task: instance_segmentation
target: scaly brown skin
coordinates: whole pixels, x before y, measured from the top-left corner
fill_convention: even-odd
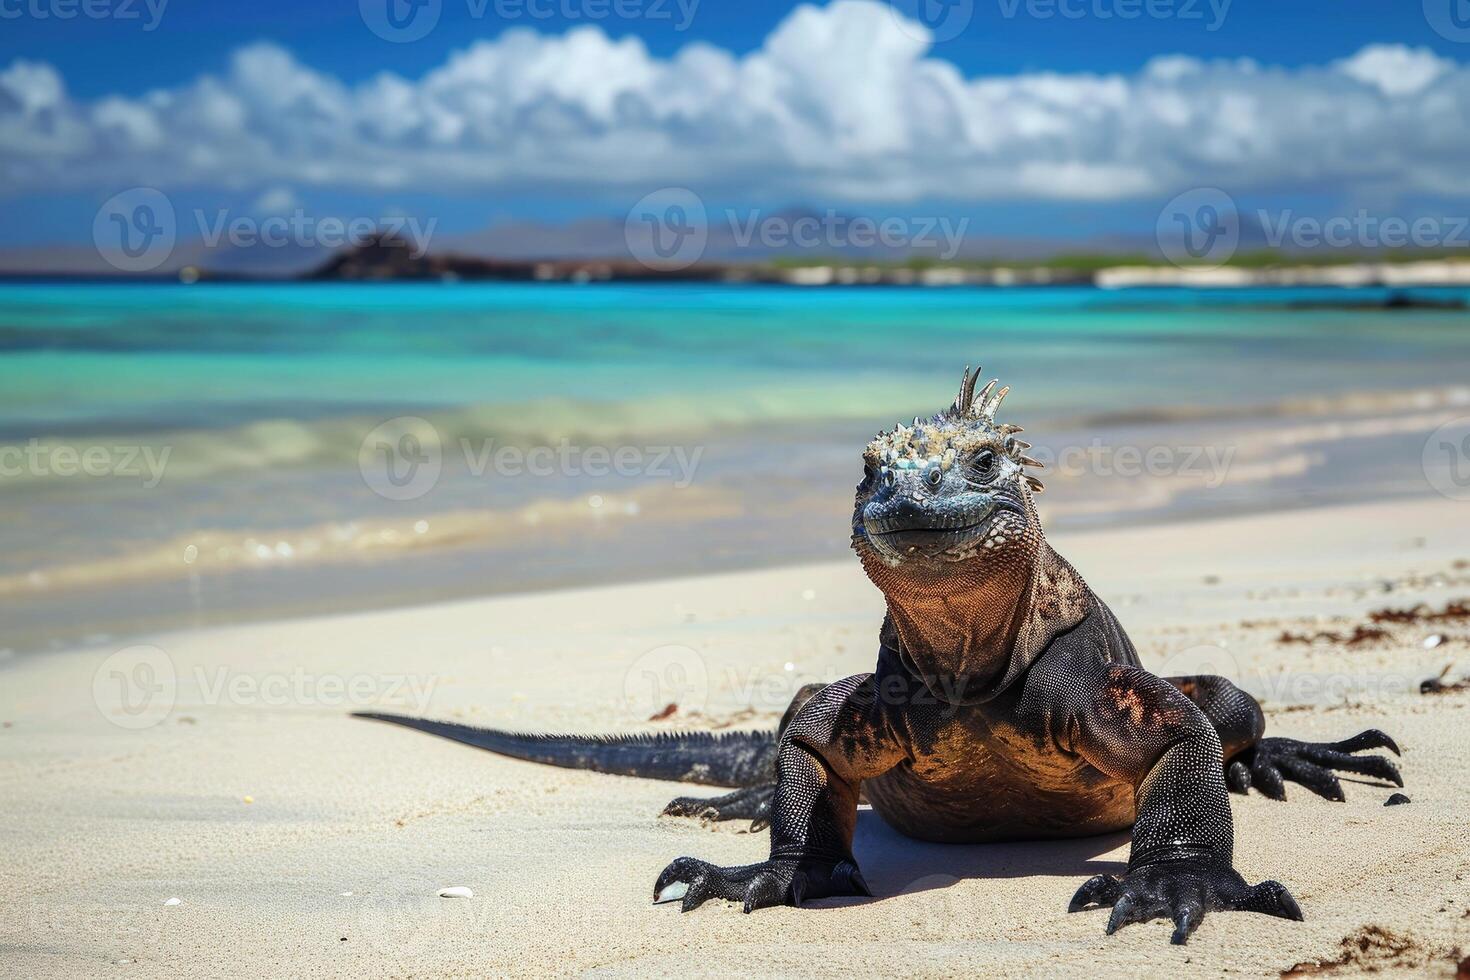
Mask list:
[[[685,912],[714,897],[742,903],[745,910],[833,895],[870,894],[851,851],[857,803],[863,795],[886,822],[907,835],[928,840],[968,842],[1081,836],[1134,828],[1126,876],[1094,878],[1080,886],[1069,910],[1111,905],[1107,931],[1161,916],[1174,920],[1172,941],[1183,944],[1210,910],[1248,910],[1300,920],[1302,911],[1285,887],[1273,880],[1250,886],[1232,866],[1233,830],[1225,776],[1241,791],[1250,783],[1279,798],[1283,774],[1337,800],[1342,797],[1331,767],[1402,782],[1387,759],[1350,755],[1360,748],[1397,747],[1378,731],[1328,746],[1263,738],[1264,720],[1256,702],[1220,677],[1159,679],[1146,671],[1112,613],[1043,538],[1030,493],[1039,490],[1013,426],[996,425],[993,382],[976,398],[968,369],[959,395],[947,413],[879,436],[868,448],[853,517],[853,547],[888,604],[876,670],[834,683],[809,698],[785,728],[778,746],[768,860],[743,867],[718,867],[687,857],[672,862],[655,882],[655,900],[681,899]]]

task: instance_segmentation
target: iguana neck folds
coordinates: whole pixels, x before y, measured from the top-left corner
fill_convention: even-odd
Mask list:
[[[953,570],[933,587],[922,578],[885,591],[893,638],[900,653],[937,696],[947,702],[972,704],[986,701],[1005,690],[1056,636],[1075,627],[1087,615],[1092,599],[1089,589],[1072,566],[1041,539],[1032,553],[1032,561],[977,569],[977,575],[956,574]]]

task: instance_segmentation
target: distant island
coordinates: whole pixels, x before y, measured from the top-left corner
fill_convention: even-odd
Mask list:
[[[694,281],[732,283],[769,283],[808,287],[877,285],[896,286],[1091,286],[1108,289],[1148,286],[1158,287],[1225,288],[1288,286],[1382,287],[1470,286],[1470,257],[1454,252],[1393,252],[1370,256],[1335,256],[1309,259],[1273,251],[1241,253],[1221,266],[1179,266],[1143,255],[1064,255],[1012,263],[998,261],[943,261],[925,258],[883,263],[843,258],[780,260],[758,263],[697,263],[675,271],[655,269],[631,259],[548,258],[544,259],[497,259],[449,254],[414,255],[408,243],[384,235],[368,244],[342,251],[301,278],[311,281],[512,281],[535,282]]]
[[[678,282],[775,284],[796,287],[1092,287],[1106,290],[1151,287],[1222,290],[1281,287],[1337,287],[1346,290],[1339,297],[1293,301],[1293,305],[1429,308],[1464,308],[1461,298],[1408,293],[1409,288],[1470,287],[1470,248],[1298,251],[1264,248],[1240,251],[1219,265],[1176,264],[1144,251],[1106,250],[1010,257],[945,259],[926,254],[776,254],[741,260],[723,252],[679,269],[656,268],[629,255],[596,256],[498,257],[452,246],[427,252],[399,236],[382,231],[360,245],[318,254],[256,255],[257,249],[212,250],[181,244],[173,261],[149,273],[127,274],[107,267],[95,251],[51,255],[11,256],[0,264],[0,279],[49,281],[256,282],[523,282],[527,283]],[[1354,297],[1352,287],[1377,287],[1389,294]]]

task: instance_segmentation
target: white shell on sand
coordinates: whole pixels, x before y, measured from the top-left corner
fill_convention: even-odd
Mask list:
[[[1423,647],[1426,649],[1432,649],[1440,645],[1443,641],[1443,636],[1439,634],[1433,634],[1423,639]]]
[[[473,892],[470,888],[462,886],[455,886],[442,889],[438,892],[438,896],[442,898],[473,898]]]
[[[169,897],[163,904],[166,906],[176,906],[182,903],[178,897]]]

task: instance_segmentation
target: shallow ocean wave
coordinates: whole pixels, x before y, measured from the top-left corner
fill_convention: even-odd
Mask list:
[[[1352,414],[1470,407],[1470,385],[1446,385],[1406,390],[1370,390],[1287,397],[1272,401],[1225,404],[1175,404],[1102,411],[1071,417],[1061,417],[1044,420],[1048,424],[1060,427],[1094,427],[1109,428],[1127,425],[1195,421],[1324,417]]]
[[[72,486],[85,477],[93,483],[135,481],[150,489],[166,481],[200,481],[232,474],[358,466],[370,439],[401,430],[423,435],[426,448],[453,464],[484,465],[495,451],[600,447],[610,452],[674,443],[692,448],[709,439],[746,440],[755,446],[780,434],[781,442],[821,438],[836,425],[880,422],[886,427],[911,415],[914,399],[908,388],[867,379],[865,384],[742,391],[729,397],[666,395],[618,403],[547,398],[513,405],[491,403],[436,410],[417,409],[401,415],[364,414],[312,419],[270,418],[230,427],[170,428],[162,432],[97,430],[22,438],[0,438],[0,492]],[[1078,429],[1112,430],[1141,425],[1262,420],[1303,420],[1373,414],[1470,409],[1470,386],[1451,385],[1410,390],[1360,391],[1287,398],[1268,402],[1202,405],[1175,404],[1026,419],[1032,433]],[[89,452],[105,461],[91,468],[83,464]]]
[[[461,548],[521,550],[532,535],[539,540],[564,540],[590,529],[615,524],[659,522],[692,523],[739,515],[738,502],[727,492],[695,488],[649,488],[617,496],[591,495],[585,498],[536,500],[509,510],[464,510],[426,516],[329,522],[302,527],[194,531],[102,559],[67,561],[21,573],[0,574],[0,597],[35,596],[48,593],[101,588],[125,582],[166,581],[357,562],[392,562],[399,554]]]

